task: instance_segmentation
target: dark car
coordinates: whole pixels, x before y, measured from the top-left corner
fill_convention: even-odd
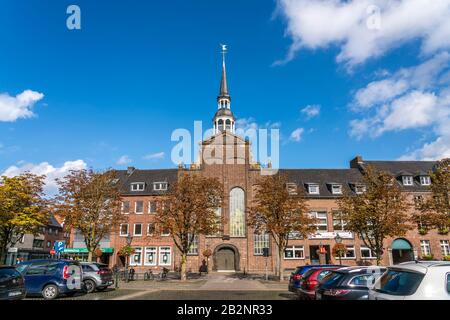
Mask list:
[[[315,291],[320,283],[320,281],[332,271],[340,268],[342,266],[336,266],[334,267],[320,267],[312,268],[305,273],[302,278],[300,282],[300,287],[297,293],[298,297],[301,299],[311,300],[315,299],[316,292]]]
[[[45,299],[54,299],[60,296],[60,294],[73,295],[78,292],[82,291],[83,287],[82,280],[82,271],[78,262],[70,260],[57,260],[47,259],[45,260],[32,260],[23,262],[17,266],[17,270],[24,276],[27,296],[40,295]]]
[[[291,275],[289,279],[288,289],[291,292],[297,293],[300,288],[301,279],[306,272],[312,268],[329,267],[344,267],[346,266],[338,265],[331,265],[333,264],[327,265],[323,265],[317,264],[315,265],[310,265],[298,266],[294,272]]]
[[[316,300],[368,300],[369,288],[372,287],[375,282],[386,270],[386,268],[380,267],[350,267],[333,271],[323,279],[321,285],[316,290]]]
[[[91,293],[96,290],[101,291],[114,284],[113,273],[111,269],[107,265],[98,263],[90,262],[83,262],[81,264],[83,272],[83,280],[85,287],[86,293]]]
[[[26,296],[26,291],[24,279],[21,273],[16,270],[15,267],[9,266],[0,266],[0,300],[15,300],[22,299]]]

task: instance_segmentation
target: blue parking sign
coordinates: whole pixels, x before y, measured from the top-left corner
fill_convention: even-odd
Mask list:
[[[63,241],[55,241],[54,245],[54,249],[56,252],[60,252],[64,251],[65,247],[65,242]]]

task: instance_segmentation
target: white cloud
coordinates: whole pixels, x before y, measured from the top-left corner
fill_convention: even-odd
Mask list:
[[[56,178],[61,178],[65,176],[72,170],[79,170],[87,168],[87,164],[82,160],[76,160],[74,161],[67,161],[60,167],[55,167],[47,162],[42,162],[38,164],[20,162],[17,166],[15,165],[9,167],[0,175],[11,177],[19,175],[25,172],[29,172],[38,175],[46,175],[45,184],[45,192],[48,194],[52,194],[56,192],[58,188],[56,182]]]
[[[0,94],[0,121],[9,122],[13,122],[20,118],[29,118],[35,115],[34,114],[31,109],[35,103],[43,98],[44,94],[30,90],[26,90],[14,97],[6,93]]]
[[[156,160],[163,159],[165,155],[165,153],[163,152],[158,152],[160,153],[149,154],[143,157],[146,160]]]
[[[116,164],[121,165],[127,164],[132,162],[132,158],[131,160],[128,155],[124,155],[120,157],[116,162]]]
[[[310,119],[319,115],[320,114],[321,106],[319,105],[309,105],[301,109],[301,113],[305,114],[307,119]]]
[[[303,133],[304,133],[304,129],[302,128],[297,128],[291,133],[290,138],[290,139],[297,142],[301,141]]]
[[[324,49],[333,46],[338,47],[340,51],[337,57],[337,61],[351,65],[360,64],[368,59],[381,56],[390,50],[411,41],[420,40],[422,45],[422,53],[428,55],[443,49],[450,48],[450,0],[439,0],[435,1],[423,0],[323,0],[278,0],[277,12],[283,16],[287,22],[286,33],[293,41],[285,59],[275,63],[283,63],[293,59],[298,50],[309,49]],[[379,10],[379,16],[373,12],[374,4]]]

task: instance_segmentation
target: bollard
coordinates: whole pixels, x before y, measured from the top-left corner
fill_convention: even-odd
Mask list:
[[[119,287],[118,283],[119,279],[119,272],[116,272],[115,275],[115,289],[118,289]]]

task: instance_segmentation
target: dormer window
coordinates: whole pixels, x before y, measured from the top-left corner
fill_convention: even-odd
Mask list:
[[[168,183],[166,182],[157,182],[153,183],[153,190],[156,191],[166,191],[168,187]]]
[[[135,182],[137,183],[132,183],[131,186],[131,191],[135,192],[138,191],[144,191],[145,187],[145,183],[143,182]]]
[[[362,194],[366,192],[366,186],[362,184],[356,184],[354,187],[355,193],[358,194]]]
[[[291,195],[297,195],[297,185],[294,183],[287,183],[286,186],[287,190],[290,196]]]
[[[318,194],[320,193],[319,189],[319,185],[317,184],[308,184],[308,193],[311,194]]]
[[[413,176],[402,176],[402,181],[404,186],[412,186],[413,184]]]
[[[431,178],[428,176],[420,176],[420,184],[423,186],[427,186],[431,185]]]
[[[342,185],[340,184],[332,184],[331,187],[332,194],[342,194]]]

